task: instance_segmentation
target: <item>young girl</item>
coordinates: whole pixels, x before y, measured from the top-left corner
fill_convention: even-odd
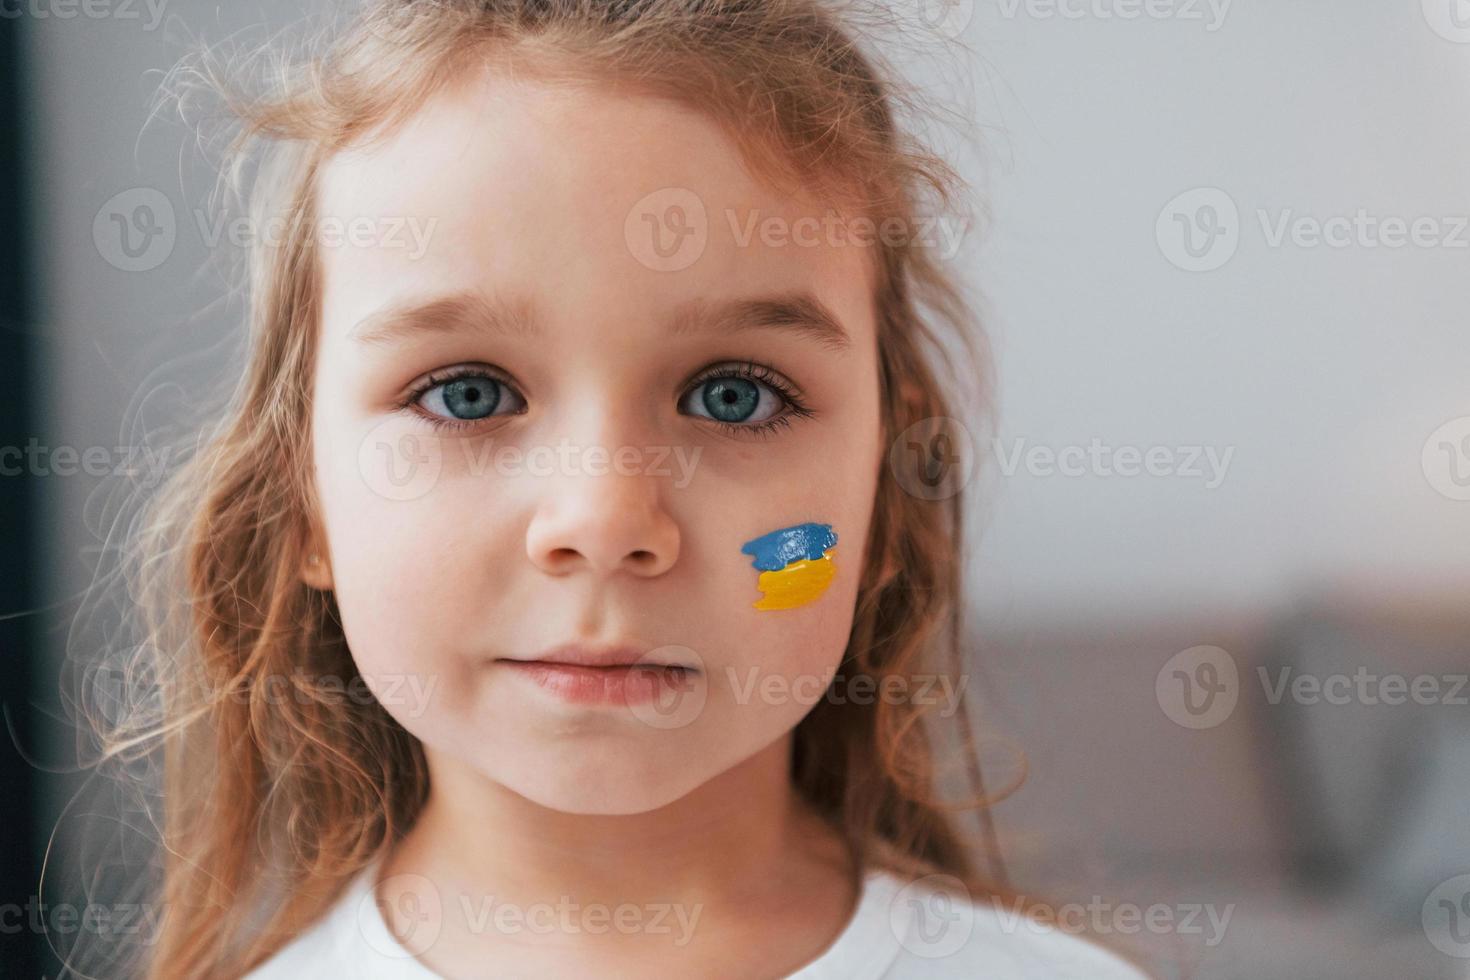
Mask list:
[[[924,200],[952,201],[958,178],[897,127],[898,82],[820,0],[402,0],[377,4],[331,48],[251,97],[230,96],[250,146],[271,151],[256,187],[254,219],[273,228],[252,259],[250,364],[225,418],[156,504],[139,566],[165,705],[164,924],[147,962],[150,978],[451,977],[1138,977],[1140,972],[1097,944],[1065,933],[978,868],[955,813],[986,800],[964,714],[943,701],[964,687],[958,644],[960,496],[934,491],[947,449],[932,429],[957,413],[964,367],[942,384],[935,364],[976,346],[971,314],[927,231]],[[941,756],[969,775],[968,804],[941,800]]]

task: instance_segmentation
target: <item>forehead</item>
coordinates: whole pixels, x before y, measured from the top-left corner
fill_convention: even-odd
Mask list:
[[[835,313],[858,344],[871,340],[873,243],[852,232],[843,212],[831,205],[770,186],[748,172],[735,145],[714,119],[666,100],[580,85],[555,85],[486,72],[439,91],[385,140],[332,156],[318,178],[318,218],[324,229],[363,229],[362,235],[340,234],[335,247],[321,249],[327,329],[347,330],[376,309],[409,299],[474,290],[530,297],[572,320],[589,312],[651,324],[655,310],[756,293],[812,292]]]

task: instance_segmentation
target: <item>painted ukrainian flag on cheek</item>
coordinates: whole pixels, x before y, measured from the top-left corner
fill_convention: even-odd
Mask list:
[[[753,566],[760,570],[757,585],[764,596],[753,604],[756,609],[768,610],[793,608],[809,603],[824,593],[836,572],[832,552],[838,539],[829,524],[803,523],[774,531],[754,539],[743,545],[741,552],[753,556]]]

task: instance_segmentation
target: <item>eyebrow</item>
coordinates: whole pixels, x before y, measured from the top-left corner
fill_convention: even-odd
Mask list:
[[[421,334],[443,334],[467,330],[523,338],[535,337],[539,331],[533,310],[526,304],[500,298],[492,300],[472,291],[394,307],[365,316],[349,333],[350,338],[366,345],[384,345],[407,341]]]
[[[406,341],[425,333],[438,334],[466,331],[526,339],[536,339],[542,330],[533,304],[524,300],[490,299],[475,291],[461,293],[391,308],[367,316],[350,331],[351,338],[366,345],[383,345]],[[840,352],[851,347],[851,338],[838,318],[815,295],[805,290],[785,294],[714,302],[697,298],[678,305],[669,321],[674,336],[733,333],[751,329],[783,331],[815,340],[826,350]]]

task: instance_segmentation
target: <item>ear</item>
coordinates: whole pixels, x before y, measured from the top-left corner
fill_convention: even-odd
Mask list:
[[[303,582],[310,587],[322,591],[329,591],[333,589],[333,579],[328,555],[325,548],[320,542],[313,540],[308,543],[303,555],[300,576]]]

